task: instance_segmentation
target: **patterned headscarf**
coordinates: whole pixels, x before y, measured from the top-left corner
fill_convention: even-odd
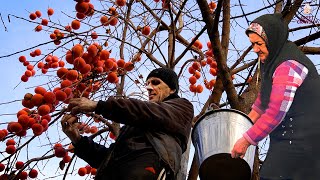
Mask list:
[[[260,24],[256,23],[251,23],[247,30],[246,31],[247,36],[249,34],[247,33],[253,32],[259,35],[266,43],[267,45],[268,43],[268,41],[267,36],[263,28]]]

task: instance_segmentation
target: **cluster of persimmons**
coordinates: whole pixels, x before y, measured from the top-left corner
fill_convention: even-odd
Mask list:
[[[115,84],[119,82],[119,76],[124,74],[134,69],[134,63],[130,61],[126,62],[125,60],[112,58],[110,56],[110,52],[97,43],[75,45],[66,52],[63,60],[53,54],[43,55],[40,49],[36,49],[30,53],[30,58],[38,56],[44,56],[43,60],[37,62],[33,66],[25,55],[19,56],[19,61],[26,67],[26,71],[21,77],[21,82],[26,82],[39,71],[43,74],[47,74],[47,71],[56,72],[56,80],[53,81],[58,85],[51,89],[47,89],[41,86],[34,87],[34,93],[26,93],[22,100],[22,105],[25,107],[17,112],[17,120],[8,123],[7,129],[0,129],[0,141],[7,140],[5,151],[8,155],[13,155],[20,150],[13,138],[7,138],[15,136],[22,137],[27,136],[29,129],[33,136],[39,136],[48,130],[52,118],[52,114],[59,105],[63,104],[68,104],[70,98],[83,97],[90,98],[95,92],[99,90],[103,83]],[[35,169],[29,169],[29,173],[25,170],[29,163],[25,163],[15,158],[16,166],[13,167],[11,162],[7,164],[0,163],[0,172],[14,168],[19,172],[16,177],[19,179],[36,178],[39,172]],[[80,21],[74,20],[70,24],[66,26],[63,32],[56,28],[50,35],[50,37],[55,45],[59,45],[64,37],[66,33],[80,28]],[[73,147],[69,144],[68,148],[56,142],[52,148],[54,157],[62,158],[61,162],[69,163],[71,159],[67,152],[72,152]],[[78,18],[92,15],[94,6],[88,1],[78,1],[75,7]],[[41,11],[36,11],[35,13],[31,13],[29,17],[32,20],[41,19],[40,24],[36,27],[36,31],[41,31],[43,26],[47,26],[50,21],[41,17]],[[110,12],[115,16],[108,17],[102,16],[100,21],[103,25],[108,25],[115,26],[117,23],[116,12],[115,8],[110,8]],[[78,126],[82,133],[89,133],[93,134],[99,131],[95,125],[91,126],[83,123]],[[86,167],[79,168],[78,173],[81,177],[87,174],[96,175],[96,169],[86,165]],[[150,27],[142,28],[142,33],[146,35],[150,34]],[[93,40],[98,38],[97,32],[92,32],[90,36]],[[48,8],[48,16],[53,15],[53,8]],[[5,173],[0,176],[0,179],[5,179],[10,176]],[[134,62],[138,62],[141,58],[136,58]],[[119,7],[122,2],[117,0]],[[115,138],[111,132],[110,137]]]
[[[216,76],[217,74],[217,63],[212,52],[211,42],[209,41],[207,44],[208,49],[205,53],[206,57],[207,58],[200,61],[201,62],[195,61],[194,61],[188,69],[188,72],[192,75],[189,79],[190,86],[189,87],[190,91],[196,93],[202,93],[203,91],[203,86],[200,84],[196,85],[197,81],[201,76],[202,69],[206,66],[209,66],[209,72],[212,76]],[[204,79],[204,84],[207,89],[210,90],[212,89],[216,81],[215,79],[211,79],[209,82],[205,77]],[[203,47],[202,43],[198,40],[196,40],[193,45],[201,50]]]
[[[45,75],[49,69],[56,69],[56,74],[58,78],[57,83],[60,85],[51,90],[47,90],[43,87],[39,86],[34,89],[34,93],[26,93],[22,101],[23,108],[17,114],[17,120],[9,123],[7,129],[0,130],[0,140],[5,138],[8,134],[8,132],[12,135],[23,137],[27,135],[27,131],[31,129],[34,136],[39,136],[48,129],[51,118],[50,113],[54,112],[56,107],[61,103],[68,104],[69,98],[80,97],[86,97],[88,98],[101,87],[101,85],[105,80],[109,83],[118,83],[119,79],[118,76],[134,69],[134,64],[131,62],[126,62],[122,59],[117,60],[109,57],[110,54],[108,50],[104,50],[99,44],[94,43],[84,48],[83,45],[79,44],[74,45],[66,54],[65,59],[66,63],[58,58],[57,56],[49,55],[44,59],[44,62],[38,62],[37,67]],[[25,56],[21,56],[18,60],[26,65],[27,69],[24,75],[22,75],[21,80],[26,82],[35,72],[32,65],[28,64]],[[53,149],[56,157],[63,158],[63,162],[68,163],[70,159],[65,148],[56,144]],[[96,133],[99,129],[95,126],[89,126],[85,124],[80,124],[79,129],[87,133]],[[16,150],[15,144],[9,143],[6,149],[7,154],[14,154]],[[84,172],[94,174],[95,170],[87,171],[89,170],[84,171],[85,168],[79,168],[79,175],[84,175]],[[65,64],[71,65],[71,68],[66,68]],[[30,70],[31,75],[28,74]],[[0,167],[5,165],[1,164]],[[29,177],[35,177],[29,175]]]

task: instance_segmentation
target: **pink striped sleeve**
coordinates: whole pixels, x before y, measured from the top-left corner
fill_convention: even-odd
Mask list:
[[[256,145],[259,141],[263,139],[271,133],[281,122],[285,116],[289,109],[293,101],[294,96],[297,89],[302,83],[308,73],[308,69],[298,62],[293,60],[289,60],[284,62],[278,66],[273,75],[272,88],[270,97],[270,101],[268,107],[265,111],[252,127],[243,135],[251,144]]]
[[[262,113],[263,115],[264,111],[261,107],[261,102],[260,95],[261,97],[260,93],[259,93],[256,99],[251,108],[257,112],[257,113],[261,115]]]

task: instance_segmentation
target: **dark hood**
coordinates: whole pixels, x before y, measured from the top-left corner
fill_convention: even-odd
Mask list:
[[[276,14],[269,14],[263,15],[257,18],[253,21],[253,23],[257,23],[262,26],[266,34],[268,40],[267,44],[268,52],[269,50],[269,55],[265,61],[264,64],[266,68],[269,64],[273,64],[278,55],[281,51],[282,48],[287,41],[288,37],[288,27],[283,20],[282,15],[278,13]]]

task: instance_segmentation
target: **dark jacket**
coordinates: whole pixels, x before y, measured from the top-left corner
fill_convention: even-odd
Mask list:
[[[263,71],[261,91],[261,96],[262,106],[267,108],[269,102],[272,85],[272,77],[275,70],[282,62],[289,60],[294,60],[304,65],[308,70],[308,74],[301,85],[296,91],[292,105],[280,125],[273,130],[270,135],[270,144],[267,157],[261,169],[261,177],[273,179],[292,179],[296,180],[305,179],[318,179],[320,175],[319,171],[320,167],[320,158],[317,154],[319,148],[320,130],[320,121],[318,117],[320,117],[320,79],[317,71],[314,65],[307,56],[300,51],[294,43],[287,41],[288,33],[287,25],[282,21],[279,14],[271,14],[262,16],[253,21],[260,24],[264,29],[267,35],[269,56],[263,65]]]
[[[162,102],[158,103],[143,101],[135,99],[118,99],[111,97],[106,101],[99,101],[98,105],[95,112],[102,115],[106,118],[125,125],[122,129],[116,143],[113,144],[108,148],[102,145],[95,143],[90,139],[86,137],[82,137],[79,143],[75,144],[75,154],[86,161],[93,167],[101,167],[105,168],[104,162],[105,158],[113,148],[121,150],[126,149],[129,153],[136,150],[134,148],[141,149],[151,147],[156,151],[165,164],[166,163],[174,174],[176,174],[180,168],[180,163],[182,154],[186,149],[191,128],[191,124],[193,116],[193,106],[189,101],[183,98],[175,97],[168,98]],[[138,136],[138,138],[146,138],[146,143],[138,147],[124,147],[128,144],[132,144],[135,137],[131,136]],[[125,151],[120,155],[125,155],[127,151]],[[122,146],[121,148],[117,148],[116,146]],[[101,169],[98,169],[98,174]]]

